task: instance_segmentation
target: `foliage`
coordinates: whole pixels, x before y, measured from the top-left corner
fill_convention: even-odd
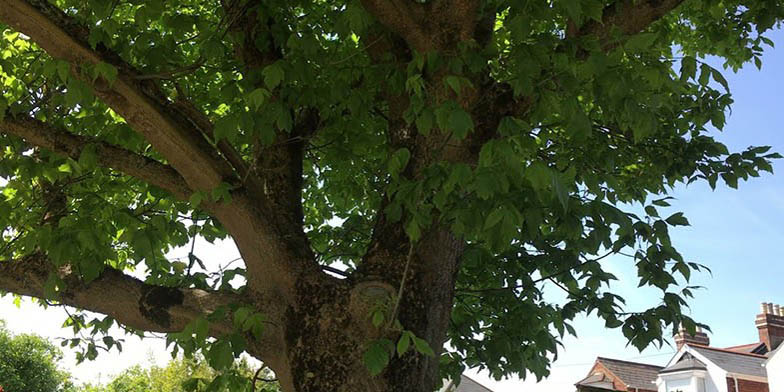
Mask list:
[[[221,293],[232,302],[184,321],[165,312],[173,303],[119,321],[138,333],[152,324],[188,355],[201,351],[213,367],[225,369],[272,325],[286,329],[286,338],[327,325],[347,334],[334,345],[361,351],[374,375],[405,361],[438,353],[443,371],[456,375],[466,367],[487,368],[494,377],[531,373],[543,377],[564,333],[575,334],[570,322],[580,314],[594,314],[640,349],[665,340],[669,330],[697,325],[683,312],[693,289],[688,282],[701,265],[685,259],[672,245],[670,230],[690,224],[683,213],[669,210],[671,189],[697,181],[737,188],[739,181],[772,171],[771,160],[781,157],[762,146],[732,153],[713,136],[724,128],[733,98],[723,73],[751,62],[760,68],[763,48],[774,44],[764,35],[784,18],[783,4],[765,0],[663,0],[465,1],[467,7],[443,7],[444,1],[228,1],[182,0],[174,2],[56,0],[30,3],[88,48],[74,57],[38,36],[9,13],[0,43],[0,114],[0,175],[4,180],[0,200],[1,260],[44,260],[50,270],[44,289],[17,286],[0,278],[0,289],[22,291],[105,312],[107,307],[64,292],[90,289],[93,280],[109,286],[119,271],[145,271],[136,293]],[[346,318],[352,285],[380,278],[395,298],[395,306],[354,342],[349,330],[318,318]],[[619,253],[630,254],[641,285],[660,290],[660,302],[649,309],[626,309],[602,260]],[[235,240],[246,259],[231,267],[197,257],[194,238]],[[94,358],[105,334],[116,320],[81,315],[72,319],[74,330],[90,329],[94,337],[85,357]],[[431,331],[428,316],[439,308],[451,313],[447,330]],[[189,245],[188,257],[170,261],[166,253]],[[326,304],[320,288],[339,299]],[[452,350],[442,354],[440,346],[445,336]],[[390,13],[387,4],[412,12]],[[326,278],[322,267],[342,277]]]
[[[0,386],[6,392],[60,392],[71,391],[72,385],[69,374],[59,369],[57,362],[62,358],[61,352],[47,340],[36,335],[28,334],[12,335],[4,326],[0,320]]]
[[[252,392],[253,379],[256,375],[244,360],[237,362],[229,371],[222,375],[211,369],[202,358],[196,357],[189,359],[178,358],[171,361],[164,367],[153,366],[146,369],[137,365],[129,368],[120,373],[104,386],[85,385],[80,388],[79,392],[145,392],[149,391],[170,392],[247,391]],[[255,392],[279,392],[277,384],[273,382],[262,381],[270,378],[269,370],[259,373],[260,380],[256,381]]]

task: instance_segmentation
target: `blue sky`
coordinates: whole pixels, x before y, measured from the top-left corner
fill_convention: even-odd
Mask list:
[[[692,283],[705,286],[690,303],[693,318],[712,326],[712,344],[721,347],[758,341],[754,320],[762,301],[784,304],[784,264],[781,260],[784,226],[784,160],[773,164],[777,175],[767,175],[742,184],[738,190],[720,187],[713,191],[705,184],[695,184],[675,190],[672,211],[683,211],[692,223],[691,227],[672,231],[674,243],[687,259],[709,265],[714,275],[702,274],[694,278]],[[751,65],[735,74],[728,70],[724,74],[730,84],[735,103],[724,133],[717,133],[717,138],[737,152],[751,145],[771,145],[775,151],[784,153],[784,134],[780,131],[784,120],[784,106],[780,97],[784,91],[784,33],[777,32],[769,36],[783,48],[766,50],[761,72]],[[651,348],[641,353],[627,346],[620,330],[605,330],[602,323],[592,318],[582,318],[575,323],[580,339],[566,338],[564,350],[554,364],[552,377],[537,385],[533,380],[508,380],[496,382],[479,373],[476,380],[500,392],[511,391],[543,392],[570,391],[574,383],[584,376],[597,355],[660,364],[666,362],[674,350],[666,346],[660,350]],[[135,338],[128,338],[124,353],[101,356],[97,362],[76,366],[73,362],[73,354],[66,351],[66,365],[82,380],[97,380],[100,373],[104,382],[108,374],[117,372],[131,364],[165,363],[169,358],[160,340],[141,343]],[[0,317],[7,320],[9,328],[17,332],[35,332],[52,338],[68,335],[68,331],[59,329],[65,315],[56,309],[44,312],[31,305],[19,310],[12,306],[10,297],[0,298]],[[622,280],[612,288],[626,298],[631,310],[658,304],[657,292],[636,289],[636,274],[629,259],[607,258],[604,264]],[[227,244],[206,249],[204,258],[225,261],[235,257],[236,250]]]

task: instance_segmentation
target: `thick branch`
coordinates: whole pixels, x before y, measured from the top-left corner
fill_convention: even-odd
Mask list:
[[[7,116],[0,124],[0,132],[17,136],[22,138],[32,145],[78,160],[83,150],[89,146],[94,146],[99,164],[136,178],[163,189],[180,199],[187,199],[192,192],[187,185],[184,179],[171,167],[149,158],[93,138],[77,135],[25,115]]]
[[[200,130],[202,134],[213,140],[215,139],[214,132],[214,125],[209,119],[206,114],[193,105],[193,103],[178,96],[178,99],[172,104],[172,108],[192,122],[194,126]],[[218,149],[237,172],[241,178],[247,175],[248,167],[237,150],[225,139],[221,139],[217,144]]]
[[[604,10],[601,22],[591,21],[583,25],[578,31],[577,36],[594,36],[598,38],[604,50],[610,50],[620,43],[612,41],[612,33],[616,31],[624,35],[631,35],[639,33],[681,4],[685,0],[647,0],[643,1],[627,0],[621,0],[609,6]]]
[[[207,316],[221,307],[233,304],[243,305],[248,298],[229,292],[209,291],[192,288],[180,288],[159,286],[145,283],[118,270],[106,266],[99,277],[88,283],[83,282],[66,268],[61,268],[56,274],[66,283],[55,298],[47,297],[45,287],[51,273],[55,271],[44,255],[39,253],[16,260],[0,261],[0,291],[39,298],[55,300],[62,304],[110,316],[121,324],[138,330],[164,333],[181,332],[193,320]],[[260,336],[248,341],[247,351],[277,369],[282,368],[281,364],[285,357],[282,352],[283,344],[283,334],[279,324],[273,321],[267,321]],[[222,321],[209,321],[209,336],[220,337],[234,332],[231,313]],[[269,320],[276,320],[276,314],[269,314],[263,309]]]
[[[318,111],[311,109],[292,109],[290,113],[295,122],[290,132],[278,128],[273,144],[265,145],[257,139],[255,155],[249,173],[242,176],[244,186],[263,199],[269,210],[267,217],[273,226],[282,229],[282,233],[294,247],[300,249],[305,259],[313,259],[308,241],[303,229],[302,189],[303,183],[303,154],[307,139],[315,130],[319,122]],[[270,16],[259,14],[258,8],[237,0],[228,2],[224,5],[229,23],[229,30],[240,37],[234,44],[234,51],[237,59],[242,65],[243,78],[258,84],[262,88],[261,69],[284,58],[284,49],[271,32],[277,28],[288,29],[282,23],[278,23]],[[273,99],[279,99],[277,90],[273,90]]]
[[[362,5],[366,10],[377,18],[381,24],[405,39],[412,49],[422,52],[428,51],[433,45],[432,39],[424,32],[422,27],[418,22],[413,10],[416,5],[413,2],[405,0],[361,0]]]
[[[404,39],[413,50],[422,53],[434,50],[452,50],[457,42],[471,40],[473,36],[477,21],[477,10],[480,2],[473,0],[451,0],[447,1],[439,0],[419,3],[411,0],[361,0],[363,7],[370,13],[375,16],[382,25]]]
[[[107,266],[102,274],[94,280],[86,284],[66,268],[61,268],[57,273],[65,283],[57,298],[47,297],[67,305],[111,316],[119,322],[135,329],[156,332],[175,332],[182,331],[188,323],[197,318],[206,316],[221,306],[242,302],[241,298],[233,293],[223,292],[213,292],[197,289],[184,289],[150,285]],[[47,298],[45,287],[50,275],[54,270],[43,254],[33,254],[17,260],[0,261],[0,290],[17,294],[41,298]],[[211,333],[217,336],[231,332],[232,326],[230,322],[213,323]]]
[[[118,69],[118,78],[111,83],[99,77],[95,82],[87,80],[96,95],[122,117],[154,147],[183,178],[191,190],[198,191],[211,191],[226,181],[237,186],[239,178],[230,165],[204,137],[203,118],[194,118],[181,104],[171,103],[153,81],[139,81],[135,70],[101,45],[94,50],[86,43],[89,31],[57,7],[44,0],[6,0],[0,8],[0,21],[27,35],[53,57],[70,62],[74,70],[102,62],[111,64]],[[248,286],[256,290],[290,294],[297,276],[306,268],[318,270],[307,245],[302,240],[301,227],[292,228],[264,215],[273,209],[263,200],[259,201],[256,193],[241,187],[232,192],[232,203],[218,203],[212,211],[230,232],[248,265]]]
[[[119,69],[118,79],[111,84],[100,78],[91,84],[95,94],[125,119],[135,130],[139,132],[161,153],[195,190],[212,190],[232,175],[231,167],[226,163],[200,134],[194,130],[191,122],[166,106],[167,102],[159,96],[155,96],[157,88],[151,85],[142,86],[136,78],[136,73],[133,68],[106,50],[92,50],[86,43],[88,31],[59,9],[45,1],[7,0],[0,9],[0,21],[27,35],[53,57],[67,61],[74,65],[74,69],[103,62],[112,64]]]

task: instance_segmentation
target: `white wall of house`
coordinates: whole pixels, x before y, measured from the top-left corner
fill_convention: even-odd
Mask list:
[[[691,375],[687,375],[684,377],[678,377],[678,375],[673,375],[673,376],[665,378],[665,382],[659,390],[661,392],[697,392],[692,389]]]
[[[784,344],[779,349],[775,351],[765,365],[768,377],[769,389],[770,392],[784,392]]]
[[[726,381],[727,376],[727,372],[710,361],[695,350],[686,345],[671,359],[667,366],[677,363],[680,358],[686,353],[689,353],[706,365],[707,371],[690,371],[660,375],[657,381],[658,392],[729,392]],[[777,391],[771,389],[770,392],[784,392],[784,389]],[[683,386],[679,380],[688,380]]]
[[[685,372],[672,373],[660,375],[657,383],[659,392],[718,392],[716,386],[705,371],[683,371]]]

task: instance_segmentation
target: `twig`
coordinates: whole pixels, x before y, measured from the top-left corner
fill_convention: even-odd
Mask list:
[[[140,80],[159,79],[172,79],[180,74],[192,72],[196,70],[202,66],[206,63],[206,59],[203,57],[199,57],[196,62],[190,65],[186,66],[176,69],[168,71],[150,74],[140,75],[135,76],[134,79]]]
[[[397,297],[388,324],[388,328],[392,326],[393,321],[396,319],[399,306],[402,297],[406,279],[411,261],[413,257],[414,249],[414,243],[410,241],[409,251],[407,257],[406,262],[401,280]]]
[[[321,268],[326,271],[343,276],[343,277],[347,277],[350,275],[346,271],[340,270],[336,268],[330,266],[322,265]]]
[[[255,392],[256,390],[256,383],[257,381],[270,382],[275,382],[279,380],[277,378],[273,379],[271,379],[261,378],[260,376],[261,372],[268,366],[262,364],[262,366],[256,371],[252,380],[251,391],[251,392]]]

